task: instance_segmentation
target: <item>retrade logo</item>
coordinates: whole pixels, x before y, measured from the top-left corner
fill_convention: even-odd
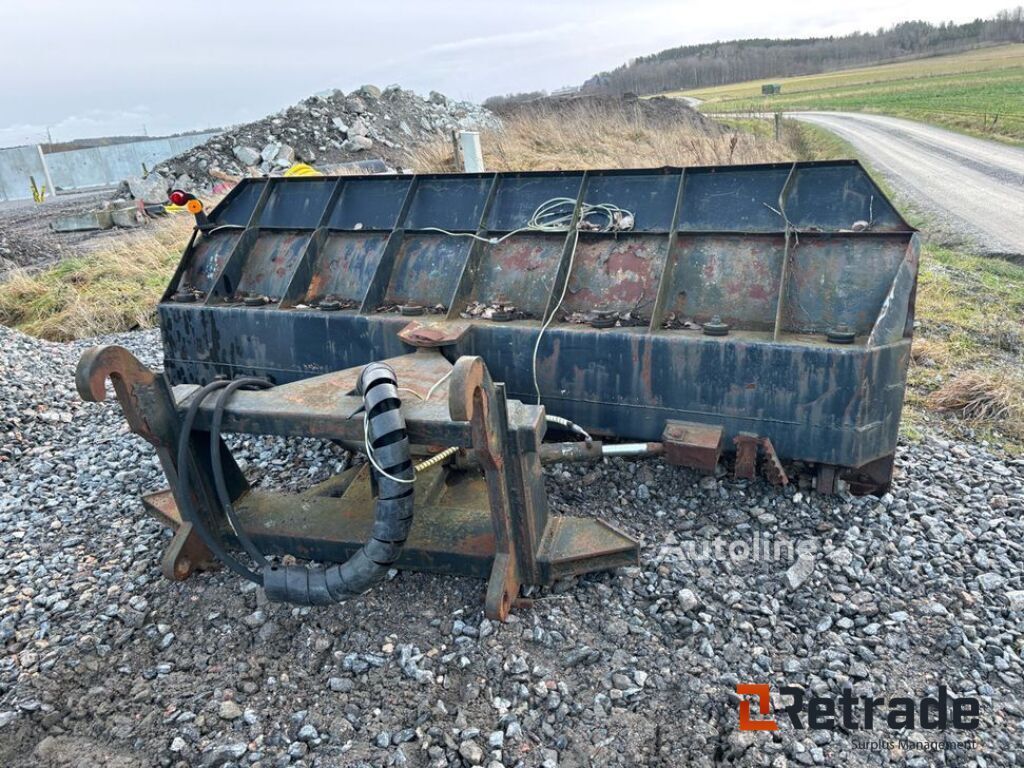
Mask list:
[[[751,704],[749,700],[741,699],[739,703],[739,729],[745,731],[773,731],[778,730],[778,725],[774,719],[760,720],[751,719]],[[737,684],[736,691],[739,696],[756,696],[758,700],[758,711],[761,716],[767,715],[771,712],[770,697],[770,687],[766,684]]]
[[[837,697],[807,696],[804,687],[786,685],[780,688],[781,696],[791,699],[790,703],[783,705],[779,714],[787,716],[795,730],[874,730],[877,726],[899,731],[960,729],[973,730],[980,726],[980,700],[976,698],[950,696],[945,685],[938,685],[937,696],[926,696],[919,699],[907,697],[855,697],[849,690]],[[735,687],[739,698],[739,729],[743,731],[775,731],[780,727],[772,715],[769,684],[740,684]],[[752,716],[752,697],[756,697],[757,717]]]

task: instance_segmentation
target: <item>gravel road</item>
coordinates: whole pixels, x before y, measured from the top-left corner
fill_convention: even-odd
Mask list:
[[[164,483],[151,448],[128,432],[117,403],[82,403],[72,388],[73,367],[85,345],[43,343],[0,326],[0,766],[158,767],[471,766],[538,768],[601,766],[1021,765],[1024,752],[1024,461],[934,435],[900,449],[894,490],[883,498],[821,497],[800,484],[783,489],[722,477],[704,477],[651,460],[549,467],[545,481],[555,510],[607,517],[642,539],[641,565],[538,591],[534,606],[501,626],[482,618],[483,581],[401,572],[356,601],[320,610],[267,604],[261,593],[223,570],[171,584],[159,576],[158,560],[169,534],[144,514],[138,495]],[[886,696],[935,694],[937,684],[981,700],[981,729],[940,733],[938,751],[855,746],[865,731],[796,731],[785,721],[775,733],[737,731],[736,685],[740,682],[801,685],[816,693]],[[249,476],[265,484],[302,487],[345,465],[346,455],[320,443],[236,438],[234,448]],[[757,561],[748,554],[756,541],[811,542],[813,552],[795,562],[792,550]],[[160,358],[158,334],[150,331],[113,337],[152,365]],[[714,557],[715,540],[732,549]],[[975,748],[953,743],[975,737]]]
[[[1023,149],[968,136],[910,120],[871,114],[829,112],[792,112],[787,115],[831,130],[848,142],[901,193],[938,223],[939,228],[948,232],[960,230],[982,251],[1000,254],[1024,255],[1024,153]]]

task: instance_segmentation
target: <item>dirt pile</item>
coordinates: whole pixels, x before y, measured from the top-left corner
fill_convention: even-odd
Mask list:
[[[696,133],[702,133],[712,137],[722,135],[728,131],[719,123],[708,118],[679,99],[664,97],[640,98],[633,96],[574,95],[567,97],[547,97],[526,102],[508,104],[497,112],[502,117],[511,117],[525,115],[556,115],[562,118],[570,118],[592,114],[609,115],[621,115],[639,120],[650,128],[690,128]]]
[[[347,95],[339,90],[313,96],[264,119],[228,130],[202,145],[157,166],[147,179],[155,183],[195,190],[208,189],[224,177],[280,173],[294,163],[303,162],[322,168],[349,162],[381,159],[389,168],[400,169],[406,164],[407,151],[419,143],[458,128],[471,129],[496,125],[499,121],[490,111],[473,103],[456,101],[434,91],[426,99],[394,85],[382,90],[369,84]]]
[[[9,231],[4,224],[0,222],[0,276],[8,271],[32,262],[40,261],[46,258],[47,250],[44,245],[28,238],[19,237],[14,233]]]
[[[43,204],[35,204],[28,200],[11,201],[0,206],[0,283],[13,270],[23,268],[35,268],[48,265],[79,253],[79,245],[98,234],[94,232],[81,232],[59,233],[51,230],[51,224],[62,216],[75,214],[109,205],[109,192],[92,192],[50,198]],[[114,230],[108,230],[105,235],[113,234]]]

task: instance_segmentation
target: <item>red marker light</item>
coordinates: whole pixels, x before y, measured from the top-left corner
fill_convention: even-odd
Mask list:
[[[169,199],[172,204],[179,206],[184,206],[191,197],[187,193],[181,190],[174,190],[169,194]]]

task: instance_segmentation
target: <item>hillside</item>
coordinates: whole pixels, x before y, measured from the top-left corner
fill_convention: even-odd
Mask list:
[[[770,39],[733,40],[672,48],[633,60],[611,71],[597,74],[584,83],[583,90],[588,92],[649,94],[667,91],[704,88],[767,77],[789,77],[965,51],[982,46],[1013,42],[1024,42],[1024,8],[1018,7],[1014,10],[1001,12],[991,19],[978,19],[964,24],[944,23],[937,25],[921,21],[910,21],[870,33],[857,32],[847,36],[774,40]]]
[[[990,138],[1016,143],[1024,142],[1024,44],[1015,44],[901,63],[792,78],[771,79],[781,85],[781,94],[767,97],[760,95],[764,78],[719,87],[673,92],[702,100],[701,109],[706,112],[761,112],[783,110],[869,111],[907,117]]]

